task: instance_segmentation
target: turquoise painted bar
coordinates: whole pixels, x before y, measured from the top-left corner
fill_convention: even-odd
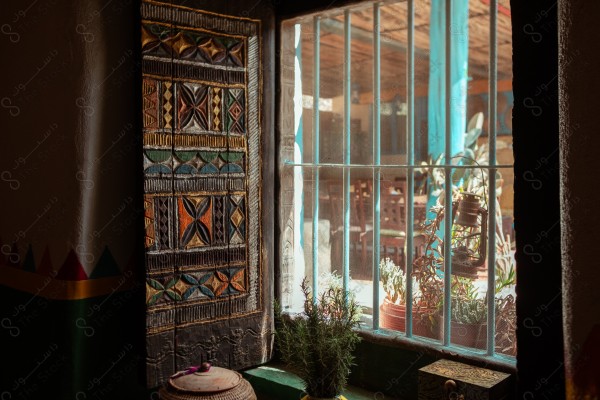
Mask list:
[[[344,115],[344,162],[347,166],[351,161],[351,82],[351,14],[349,10],[344,11]],[[343,173],[344,216],[343,258],[343,286],[346,293],[349,289],[350,271],[349,263],[350,241],[350,177],[351,173],[349,168],[344,168]]]
[[[406,132],[407,154],[407,164],[414,165],[414,102],[415,98],[414,87],[414,49],[415,45],[414,40],[414,0],[408,0],[407,18],[408,22],[407,71],[407,128]],[[406,276],[411,278],[413,270],[413,254],[414,246],[413,242],[414,226],[412,222],[414,219],[414,173],[410,169],[407,173],[407,180],[406,229],[407,234],[406,239]],[[405,332],[407,337],[412,337],[412,303],[413,294],[412,279],[406,279],[406,305]]]
[[[488,209],[488,266],[487,327],[487,356],[493,356],[495,351],[495,276],[496,252],[496,169],[492,168],[488,174],[489,194]],[[493,166],[496,164],[497,96],[497,24],[498,0],[490,0],[490,49],[489,72],[489,124],[488,131],[489,137],[488,141],[489,145],[489,164]]]
[[[314,25],[313,31],[314,61],[313,118],[313,161],[317,166],[320,161],[320,119],[319,110],[320,88],[320,17],[316,16],[313,21]],[[319,168],[314,169],[313,194],[313,211],[312,234],[312,255],[313,301],[316,302],[318,290],[318,249],[319,239],[318,235],[319,203],[319,187],[320,183],[319,174]]]
[[[381,162],[380,138],[381,134],[381,118],[380,111],[381,107],[380,80],[380,60],[381,56],[380,41],[380,3],[375,3],[373,7],[373,47],[374,51],[373,60],[373,78],[374,76],[373,89],[374,98],[373,107],[373,162],[375,166],[373,173],[373,280],[373,330],[379,329],[379,290],[380,272],[379,268],[380,252],[380,192],[381,170],[378,166]]]
[[[444,245],[444,291],[443,346],[449,346],[451,339],[451,272],[452,268],[451,261],[452,197],[452,168],[446,166],[445,171],[444,203],[445,203],[444,233],[443,237]],[[451,94],[452,90],[452,35],[450,35],[452,24],[452,0],[447,0],[445,10],[445,60],[446,64],[445,73],[445,122],[444,126],[445,138],[445,163],[449,165],[452,157],[452,120],[453,113],[449,112],[452,108]]]

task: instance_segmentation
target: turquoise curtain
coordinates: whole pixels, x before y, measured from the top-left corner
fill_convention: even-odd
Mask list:
[[[445,0],[432,0],[430,20],[430,72],[428,94],[428,153],[434,160],[445,152],[445,127],[446,109],[445,68],[446,64],[445,43],[446,38],[445,17]],[[451,59],[450,63],[452,84],[451,103],[452,122],[450,127],[452,140],[452,156],[462,152],[464,147],[464,133],[466,129],[466,111],[468,67],[468,0],[452,0],[452,18],[450,30],[451,38]],[[428,202],[428,210],[435,204],[435,198],[430,196]]]

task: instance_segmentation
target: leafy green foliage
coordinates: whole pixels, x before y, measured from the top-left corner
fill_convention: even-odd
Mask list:
[[[380,275],[384,291],[385,291],[387,299],[391,302],[398,305],[402,305],[406,304],[406,287],[407,285],[405,272],[400,267],[395,264],[391,258],[385,258],[380,261]],[[412,280],[413,298],[413,304],[417,305],[421,297],[421,293],[419,283],[413,274]]]
[[[474,285],[472,280],[465,278],[454,276],[451,288],[451,294],[452,298],[451,303],[451,313],[453,321],[465,324],[479,324],[484,323],[487,317],[487,306],[485,298],[479,298],[477,289]]]
[[[514,295],[509,295],[504,297],[496,298],[496,347],[502,352],[508,354],[516,355],[517,348],[516,335],[516,307]]]
[[[442,207],[433,207],[431,211],[435,214],[433,219],[428,220],[423,224],[421,232],[426,237],[426,243],[423,253],[413,261],[413,274],[420,289],[419,298],[414,300],[418,309],[430,310],[435,313],[441,307],[443,295],[443,282],[437,272],[443,265],[442,246],[443,242],[437,233],[439,230],[443,216]]]
[[[495,288],[486,295],[494,295],[496,320],[496,350],[506,354],[516,355],[516,326],[515,289],[516,281],[514,247],[510,237],[503,234],[502,209],[499,200],[502,190],[502,175],[496,170],[496,198],[489,200],[489,170],[482,166],[489,164],[489,148],[486,143],[478,144],[477,138],[481,132],[471,130],[465,134],[465,147],[463,152],[446,161],[443,154],[430,158],[428,167],[426,163],[419,172],[429,175],[430,195],[437,198],[437,205],[430,210],[435,216],[424,223],[423,233],[426,238],[426,249],[422,256],[414,260],[413,268],[423,294],[421,304],[442,308],[443,286],[435,270],[443,270],[443,240],[438,234],[444,215],[444,200],[445,170],[439,166],[445,163],[459,163],[470,168],[458,168],[452,171],[452,198],[454,203],[465,192],[473,193],[483,199],[483,209],[489,209],[489,201],[495,201],[495,241],[496,245]],[[473,283],[453,276],[451,309],[453,321],[472,324],[487,322],[487,299],[483,296],[479,296]],[[459,238],[464,234],[452,226],[452,249],[475,254],[481,244],[478,240],[470,240],[468,244]]]
[[[293,319],[283,315],[280,304],[275,303],[276,344],[282,359],[306,384],[305,390],[310,396],[323,398],[334,397],[340,394],[347,383],[347,379],[354,361],[353,352],[360,338],[354,328],[359,326],[360,308],[355,298],[338,285],[332,284],[322,293],[318,294],[317,301],[313,301],[311,290],[305,278],[301,286],[305,298],[304,311],[301,315]]]
[[[392,259],[388,258],[380,260],[380,275],[383,287],[384,290],[389,301],[395,304],[405,304],[406,296],[406,277],[404,271],[395,264]]]

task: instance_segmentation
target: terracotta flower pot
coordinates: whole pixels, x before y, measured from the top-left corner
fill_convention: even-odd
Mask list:
[[[454,344],[461,345],[467,347],[481,349],[485,349],[487,345],[487,324],[467,324],[451,321],[451,342]]]
[[[406,313],[406,309],[405,305],[400,305],[393,303],[386,298],[385,298],[380,308],[381,323],[381,327],[392,330],[404,332],[405,330]]]
[[[381,321],[381,327],[384,328],[402,332],[405,332],[406,314],[406,309],[405,305],[400,305],[392,303],[386,298],[380,307]],[[439,323],[434,326],[431,325],[431,321],[429,316],[432,312],[429,310],[415,310],[413,307],[413,334],[434,339],[439,339]]]

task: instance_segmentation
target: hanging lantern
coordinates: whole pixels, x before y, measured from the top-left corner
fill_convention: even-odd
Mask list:
[[[483,266],[486,260],[487,242],[487,210],[481,206],[478,196],[472,193],[464,192],[460,200],[454,204],[453,222],[452,231],[452,273],[456,275],[472,278],[477,278],[477,268]]]

